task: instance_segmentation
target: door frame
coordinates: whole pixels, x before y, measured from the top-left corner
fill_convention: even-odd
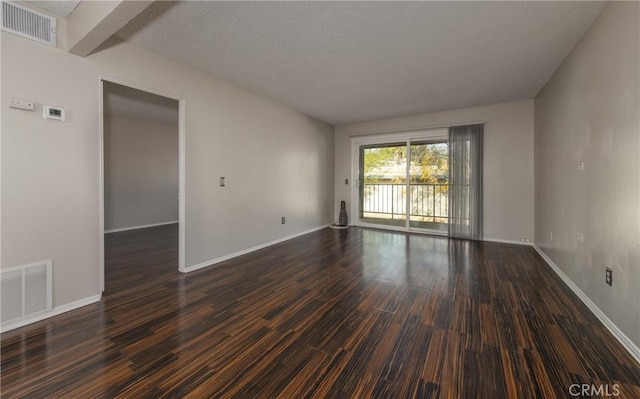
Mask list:
[[[360,211],[359,207],[360,201],[359,195],[360,187],[360,147],[362,146],[388,143],[409,142],[413,140],[437,140],[444,139],[448,141],[448,127],[435,127],[437,128],[417,129],[415,130],[366,135],[352,137],[351,142],[351,181],[352,181],[350,197],[351,201],[350,211],[352,216],[352,225],[357,226],[405,232],[413,232],[436,235],[447,235],[446,232],[416,228],[410,228],[408,218],[404,227],[378,224],[368,223],[360,221]],[[407,196],[407,202],[409,202],[409,196]]]
[[[186,161],[185,150],[186,136],[185,111],[186,103],[185,99],[174,95],[105,76],[99,76],[98,80],[99,84],[99,211],[99,254],[100,258],[99,267],[100,292],[104,292],[105,284],[105,261],[104,232],[104,202],[105,204],[104,170],[104,82],[108,82],[117,84],[138,90],[168,98],[178,102],[179,110],[178,133],[178,153],[179,185],[178,199],[179,201],[179,231],[178,254],[178,272],[186,272],[185,257],[185,217],[186,213],[185,202],[185,169]]]

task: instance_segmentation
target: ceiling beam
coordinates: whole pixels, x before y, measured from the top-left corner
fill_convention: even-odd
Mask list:
[[[81,1],[75,10],[68,16],[67,24],[68,52],[84,57],[89,55],[99,46],[150,5],[154,1],[134,1],[118,0],[116,1]]]

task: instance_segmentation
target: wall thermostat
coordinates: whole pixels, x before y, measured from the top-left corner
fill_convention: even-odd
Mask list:
[[[43,118],[57,121],[64,122],[65,120],[65,109],[61,107],[54,106],[48,105],[44,105],[43,108]]]

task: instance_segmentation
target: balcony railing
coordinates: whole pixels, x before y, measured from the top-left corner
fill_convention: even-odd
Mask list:
[[[407,195],[407,184],[365,183],[362,202],[363,217],[390,219],[406,219]],[[410,183],[409,191],[410,220],[422,222],[443,223],[448,223],[448,184]]]

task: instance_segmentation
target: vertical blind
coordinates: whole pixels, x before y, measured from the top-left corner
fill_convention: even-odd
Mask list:
[[[453,238],[459,238],[475,240],[482,240],[483,222],[483,191],[482,187],[483,183],[483,123],[474,125],[456,126],[449,128],[449,236]]]

